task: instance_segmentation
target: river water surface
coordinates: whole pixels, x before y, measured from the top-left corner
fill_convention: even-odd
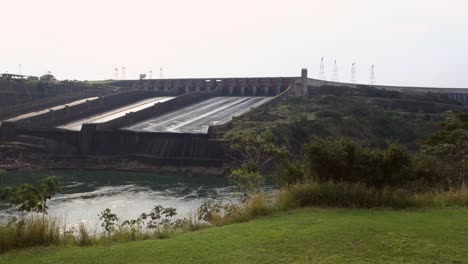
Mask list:
[[[51,171],[53,172],[25,173],[10,173],[0,176],[0,187],[19,185],[25,183],[37,184],[43,176],[51,175],[58,176],[62,190],[48,203],[50,216],[59,218],[62,223],[68,226],[75,226],[81,222],[86,224],[89,228],[100,230],[98,215],[102,210],[109,208],[123,220],[136,218],[143,212],[148,212],[156,205],[176,208],[180,218],[189,217],[204,201],[215,200],[228,202],[237,200],[239,196],[234,187],[223,177],[207,176],[186,176],[170,174],[109,171]],[[2,204],[0,208],[0,220],[5,221],[10,217],[20,214],[17,210],[8,205]]]

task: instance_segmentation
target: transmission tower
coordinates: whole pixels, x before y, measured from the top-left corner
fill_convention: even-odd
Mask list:
[[[164,77],[164,72],[163,68],[160,68],[160,79],[163,79]]]
[[[321,80],[326,80],[325,74],[325,70],[324,59],[322,56],[321,61],[320,67],[319,78]]]
[[[339,80],[338,69],[337,62],[335,59],[333,70],[332,81],[338,82]]]
[[[114,71],[114,80],[118,80],[119,78],[118,68],[115,68]]]
[[[123,65],[122,68],[121,79],[124,80],[126,79],[126,69]]]
[[[149,70],[149,79],[152,79],[152,70]]]
[[[356,66],[355,62],[352,63],[351,72],[351,83],[357,83],[356,74]]]
[[[371,70],[370,81],[370,85],[375,85],[376,83],[375,73],[375,69],[374,65],[372,65]]]

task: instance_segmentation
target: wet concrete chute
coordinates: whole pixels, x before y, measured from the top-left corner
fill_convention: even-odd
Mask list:
[[[207,133],[210,125],[221,125],[229,121],[234,117],[242,114],[246,112],[250,109],[258,106],[269,101],[272,97],[215,97],[175,111],[162,116],[143,121],[131,126],[122,129],[143,132],[157,132],[180,133]]]
[[[45,114],[51,111],[56,111],[62,109],[80,104],[85,103],[88,101],[92,101],[98,99],[98,97],[89,97],[91,98],[87,98],[78,100],[62,105],[55,106],[50,108],[40,110],[17,116],[6,120],[7,121],[13,122],[32,117],[40,115]]]
[[[129,113],[139,111],[149,107],[152,107],[154,104],[164,102],[172,99],[175,97],[166,96],[161,97],[155,97],[147,99],[142,100],[135,103],[130,104],[102,113],[94,115],[68,123],[59,126],[56,128],[75,131],[80,131],[83,124],[94,123],[102,123],[107,122],[120,117],[124,116]]]

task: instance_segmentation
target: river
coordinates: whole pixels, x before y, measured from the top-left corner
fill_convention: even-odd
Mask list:
[[[228,202],[237,200],[238,194],[233,186],[224,177],[206,176],[187,176],[170,174],[111,171],[53,171],[49,172],[37,172],[33,173],[17,172],[9,173],[0,176],[0,187],[19,185],[25,183],[37,184],[43,176],[52,175],[59,177],[61,192],[48,202],[50,216],[58,219],[68,227],[75,226],[81,222],[86,224],[90,229],[100,230],[100,222],[97,215],[103,210],[109,208],[123,220],[136,218],[143,212],[148,212],[156,205],[176,208],[180,218],[189,217],[204,201],[215,200]],[[5,205],[0,205],[0,220],[5,221],[12,216],[18,215],[18,209]]]

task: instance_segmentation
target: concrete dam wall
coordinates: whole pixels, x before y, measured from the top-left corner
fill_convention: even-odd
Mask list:
[[[312,89],[325,86],[345,86],[357,88],[358,84],[337,83],[311,79],[304,75],[299,77],[249,78],[210,78],[113,81],[106,84],[124,91],[104,94],[81,93],[79,97],[69,97],[58,100],[39,101],[31,108],[25,105],[10,112],[8,118],[2,122],[0,129],[2,141],[13,145],[18,144],[23,148],[30,148],[32,160],[40,153],[48,157],[41,159],[59,160],[64,163],[68,160],[79,161],[76,166],[85,167],[89,164],[101,161],[109,162],[126,160],[125,166],[133,166],[133,161],[159,166],[190,167],[223,167],[226,146],[222,140],[217,139],[217,131],[229,129],[232,119],[245,113],[254,108],[268,109],[291,96],[306,96]],[[378,86],[372,88],[401,91],[407,93],[442,93],[465,102],[468,89],[421,88]],[[454,109],[455,106],[433,105],[423,102],[403,100],[386,100],[374,98],[387,108],[403,107],[417,111],[421,108],[431,111],[440,111],[446,109]],[[22,113],[14,116],[10,113]]]
[[[121,81],[115,84],[138,89],[129,91],[88,98],[13,117],[3,122],[1,128],[3,142],[15,142],[43,151],[63,160],[84,157],[92,158],[96,160],[130,158],[137,161],[164,166],[179,166],[223,167],[225,145],[221,141],[217,140],[208,132],[211,125],[222,125],[229,122],[234,117],[269,102],[275,95],[285,92],[291,85],[293,78],[241,78],[237,79],[201,79]],[[160,128],[154,130],[154,124]]]

